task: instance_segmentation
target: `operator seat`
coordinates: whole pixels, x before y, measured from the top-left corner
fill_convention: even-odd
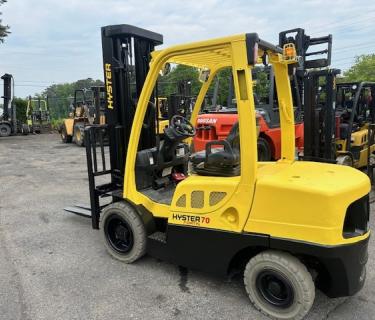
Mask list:
[[[240,147],[239,126],[237,121],[232,127],[229,134],[225,140],[207,142],[205,150],[193,154],[190,158],[195,172],[200,175],[211,176],[218,176],[227,177],[240,175]],[[214,146],[221,146],[224,148],[211,148]]]

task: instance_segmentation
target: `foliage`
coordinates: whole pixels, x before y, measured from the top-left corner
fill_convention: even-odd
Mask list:
[[[192,67],[183,65],[177,65],[172,69],[170,73],[163,76],[159,76],[158,85],[158,96],[168,96],[172,94],[177,93],[177,85],[179,81],[191,81],[191,89],[192,95],[197,95],[200,89],[201,84],[198,80],[199,73],[197,68]]]
[[[101,80],[94,80],[91,78],[86,79],[82,79],[72,83],[56,84],[50,86],[42,92],[41,96],[48,97],[48,103],[52,119],[60,119],[64,118],[68,115],[69,111],[69,107],[73,100],[75,90],[80,89],[90,88],[92,86],[99,86],[104,84]]]
[[[222,105],[227,105],[227,101],[228,99],[230,82],[231,70],[230,68],[226,68],[219,71],[216,77],[216,81],[218,81],[218,87],[217,104]],[[213,83],[208,91],[208,95],[213,95],[214,93],[214,86],[215,84]],[[232,98],[234,97],[230,97],[230,101]]]
[[[2,43],[4,42],[4,38],[7,37],[10,32],[9,30],[9,26],[7,25],[3,25],[2,23],[2,19],[0,19],[0,43]],[[8,1],[6,0],[0,0],[0,6],[6,2]],[[0,15],[2,14],[0,11]]]
[[[198,81],[199,72],[197,68],[182,65],[178,65],[172,69],[170,73],[162,77],[159,77],[158,92],[158,96],[169,96],[169,95],[177,92],[177,83],[181,80],[190,81],[192,94],[194,97],[198,94],[202,84]],[[219,71],[207,92],[207,97],[212,98],[214,93],[216,83],[218,82],[218,89],[217,104],[222,105],[226,105],[228,100],[231,69],[229,68],[225,68]],[[270,85],[268,80],[267,73],[256,67],[257,79],[254,90],[257,95],[261,98],[264,97],[268,98],[269,88]],[[229,97],[230,100],[235,97]]]
[[[16,107],[16,112],[17,120],[21,121],[22,123],[26,123],[27,118],[26,114],[27,106],[27,100],[20,98],[14,98],[13,101],[13,103]]]
[[[254,69],[254,72],[253,72],[256,76],[253,77],[253,81],[255,81],[254,86],[254,92],[259,100],[262,101],[268,101],[269,97],[270,85],[271,85],[268,77],[268,73],[264,71],[264,69],[265,68],[256,66]]]
[[[54,130],[59,130],[64,121],[64,119],[52,119],[51,121],[51,125]]]
[[[340,82],[359,81],[375,81],[375,54],[369,54],[367,55],[363,55],[356,57],[355,63],[348,71],[344,72],[344,77],[340,79]]]

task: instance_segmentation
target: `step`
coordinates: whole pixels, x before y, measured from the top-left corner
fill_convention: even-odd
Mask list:
[[[158,231],[148,236],[149,239],[152,240],[165,244],[167,243],[166,234],[166,233]]]

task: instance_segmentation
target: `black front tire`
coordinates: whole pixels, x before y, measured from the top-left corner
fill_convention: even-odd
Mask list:
[[[259,137],[257,141],[258,157],[258,161],[271,161],[272,157],[271,148],[268,142],[265,138],[261,137]]]
[[[134,208],[124,202],[116,202],[106,207],[102,212],[101,231],[105,246],[110,255],[118,260],[127,263],[131,263],[139,259],[145,254],[146,250],[147,236],[145,226],[141,218]]]
[[[11,129],[10,125],[6,123],[2,123],[1,125],[0,123],[0,137],[6,137],[11,135]]]

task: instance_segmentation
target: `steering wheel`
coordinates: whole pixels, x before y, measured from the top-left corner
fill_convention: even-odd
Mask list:
[[[174,115],[176,116],[173,116],[170,122],[170,126],[180,135],[188,137],[192,137],[196,135],[196,130],[194,126],[185,118],[184,117],[179,115]]]

